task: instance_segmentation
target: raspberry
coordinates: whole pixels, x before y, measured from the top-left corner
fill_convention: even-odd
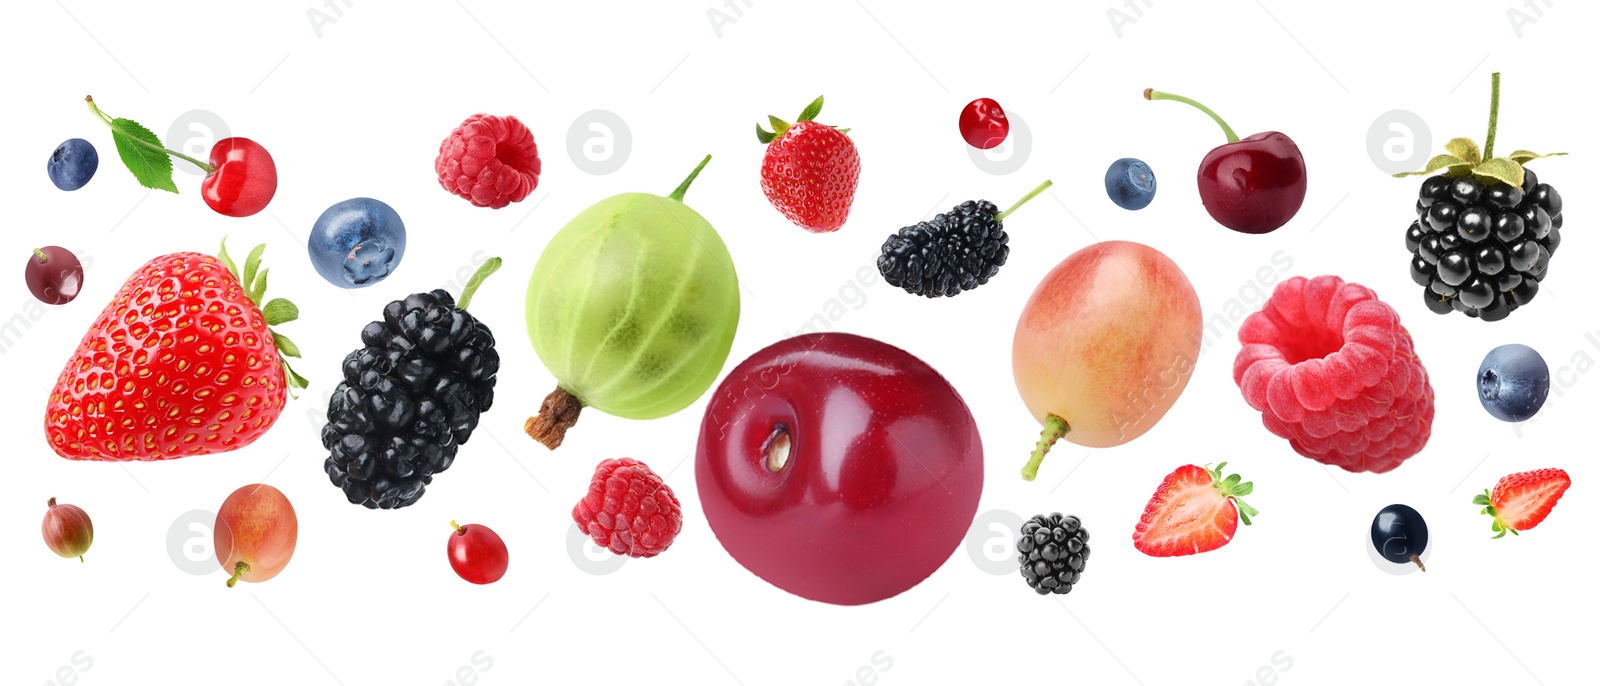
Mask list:
[[[1262,413],[1263,423],[1270,432],[1289,440],[1296,453],[1353,472],[1385,473],[1419,452],[1430,438],[1435,396],[1409,335],[1392,307],[1378,300],[1374,291],[1329,275],[1308,280],[1299,276],[1280,283],[1267,303],[1245,320],[1238,335],[1243,346],[1234,363],[1234,378],[1248,404]]]
[[[572,510],[573,519],[595,542],[616,554],[647,558],[655,556],[668,548],[681,530],[682,522],[681,506],[670,488],[644,463],[628,458],[604,460],[597,467],[586,496]]]
[[[475,113],[442,140],[435,166],[440,184],[446,190],[470,201],[476,206],[497,209],[526,198],[537,186],[541,165],[536,144],[530,130],[513,116],[502,117]]]

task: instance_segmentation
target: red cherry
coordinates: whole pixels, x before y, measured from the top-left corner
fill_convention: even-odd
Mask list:
[[[697,487],[707,520],[721,544],[744,567],[774,585],[808,599],[844,605],[866,604],[894,596],[924,580],[951,556],[971,526],[983,483],[982,446],[974,418],[954,388],[931,367],[903,350],[869,338],[831,333],[793,337],[762,349],[732,371],[711,398],[701,428],[696,459]]]
[[[454,530],[448,542],[447,551],[452,568],[462,579],[475,584],[488,584],[499,580],[506,572],[509,561],[507,548],[500,537],[486,526],[475,524],[459,526],[452,520],[451,525]]]
[[[1146,89],[1145,98],[1153,100],[1174,100],[1197,107],[1220,125],[1229,142],[1210,151],[1202,161],[1197,174],[1198,190],[1204,206],[1214,220],[1226,227],[1242,233],[1263,234],[1276,230],[1293,218],[1302,205],[1307,189],[1307,174],[1303,155],[1295,143],[1286,135],[1276,132],[1259,133],[1242,139],[1212,110],[1188,98]]]
[[[47,305],[61,305],[72,301],[81,291],[84,273],[80,261],[71,251],[59,246],[48,246],[34,251],[29,257],[25,272],[25,281],[33,296]]]
[[[215,211],[226,216],[245,217],[261,211],[273,199],[277,186],[277,172],[271,156],[261,145],[247,138],[233,137],[217,141],[210,151],[209,162],[212,168],[201,184],[203,199]]]
[[[959,119],[959,127],[962,135],[968,144],[980,149],[989,149],[1000,145],[1008,135],[1009,123],[1003,110],[997,102],[988,98],[979,98],[969,103],[963,110]]]

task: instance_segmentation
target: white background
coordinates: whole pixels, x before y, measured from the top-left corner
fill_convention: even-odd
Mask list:
[[[1,175],[8,213],[0,248],[17,269],[36,244],[63,244],[93,259],[83,295],[65,308],[39,308],[14,273],[0,295],[0,319],[23,322],[4,350],[6,473],[0,480],[4,682],[34,684],[392,684],[637,683],[664,675],[710,684],[1096,683],[1111,684],[1578,683],[1593,637],[1583,620],[1598,611],[1590,566],[1596,473],[1589,441],[1600,385],[1588,371],[1600,354],[1593,295],[1591,76],[1595,10],[1587,3],[1435,2],[1043,2],[733,1],[582,3],[450,2],[323,4],[63,1],[14,5],[0,31],[5,99]],[[722,232],[747,290],[729,367],[822,314],[828,328],[873,336],[907,349],[945,374],[970,403],[988,451],[982,522],[1063,510],[1085,519],[1095,553],[1078,590],[1041,599],[1013,573],[988,573],[1009,556],[1009,533],[984,525],[923,585],[870,607],[836,607],[798,599],[748,574],[717,544],[700,511],[690,458],[704,401],[662,421],[634,422],[588,412],[555,454],[524,437],[520,425],[554,384],[524,337],[522,293],[543,244],[570,216],[618,191],[668,192],[706,152],[716,156],[686,198]],[[159,253],[214,250],[225,234],[240,255],[264,240],[273,294],[299,302],[304,317],[282,328],[307,355],[298,367],[313,384],[262,440],[234,453],[149,464],[79,463],[56,458],[41,438],[44,398],[71,349],[127,274]],[[1031,484],[1016,476],[1039,429],[1015,394],[1008,355],[1015,318],[1039,277],[1074,249],[1112,238],[1151,243],[1183,266],[1219,329],[1181,400],[1151,433],[1124,447],[1093,452],[1062,443]],[[1262,428],[1230,379],[1238,318],[1261,301],[1251,284],[1262,266],[1273,280],[1331,273],[1370,286],[1400,311],[1438,392],[1433,441],[1391,474],[1346,474],[1300,457]],[[388,300],[444,285],[486,253],[506,260],[471,306],[497,333],[503,364],[495,405],[454,465],[415,507],[383,513],[349,505],[324,476],[316,427],[341,359]],[[1566,196],[1566,237],[1539,300],[1497,325],[1425,311],[1401,245],[1418,181],[1388,179],[1368,156],[1368,126],[1394,108],[1419,114],[1438,148],[1451,136],[1483,137],[1490,71],[1505,73],[1499,148],[1574,152],[1533,166]],[[205,109],[273,152],[282,182],[268,212],[240,220],[213,214],[198,197],[198,177],[179,172],[180,195],[141,190],[116,159],[109,133],[81,103],[90,92],[109,114],[137,119],[163,136],[182,113]],[[1192,173],[1221,135],[1213,123],[1183,105],[1142,101],[1145,86],[1185,94],[1212,105],[1242,134],[1279,129],[1297,140],[1309,165],[1310,189],[1299,216],[1270,236],[1237,235],[1212,222],[1199,204]],[[1013,257],[991,284],[951,300],[923,300],[883,285],[870,265],[887,233],[972,197],[1007,204],[1047,177],[1056,187],[1008,220]],[[787,223],[760,194],[754,125],[770,112],[788,119],[825,92],[824,122],[850,127],[864,165],[850,222],[835,235],[811,235]],[[276,580],[227,590],[222,573],[190,575],[173,562],[166,533],[184,512],[215,509],[235,487],[265,481],[287,493],[300,517],[295,558]],[[685,530],[667,554],[594,575],[606,558],[568,555],[569,512],[601,458],[640,457],[665,476],[685,505]],[[1259,520],[1217,553],[1163,560],[1137,554],[1128,538],[1151,491],[1177,465],[1225,460],[1255,484]],[[536,132],[546,172],[529,200],[496,212],[440,191],[431,169],[438,142],[468,114],[516,114]],[[333,201],[371,195],[396,207],[411,232],[404,265],[380,286],[341,292],[314,274],[303,247],[313,220]],[[1556,387],[1538,419],[1518,427],[1491,419],[1474,400],[1473,376],[1484,352],[1507,341],[1533,345],[1550,361]],[[1469,499],[1508,472],[1562,466],[1576,482],[1544,526],[1497,542]],[[973,97],[994,97],[1031,129],[1030,155],[1012,174],[991,174],[971,161],[954,123]],[[1428,573],[1397,576],[1376,568],[1363,548],[1371,516],[1391,501],[1418,507],[1433,531]],[[443,555],[451,519],[491,525],[510,545],[512,564],[504,580],[483,588],[458,580]],[[567,154],[569,126],[593,108],[617,113],[631,130],[631,153],[615,174],[593,176]],[[86,508],[97,530],[86,564],[50,555],[35,528],[51,495]],[[1147,160],[1162,184],[1153,206],[1133,214],[1111,205],[1100,183],[1106,164],[1123,155]],[[97,177],[79,193],[55,191],[42,170],[53,145],[72,136],[93,140],[103,158]],[[1133,19],[1114,29],[1110,9]],[[313,28],[311,9],[334,19]]]

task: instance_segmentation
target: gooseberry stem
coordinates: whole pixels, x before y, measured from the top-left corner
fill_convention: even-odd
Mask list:
[[[213,173],[216,169],[211,165],[184,154],[152,144],[133,136],[125,135],[122,137],[141,147],[161,152],[173,157],[180,158],[197,166],[207,174]],[[115,132],[112,118],[101,111],[90,96],[86,96],[86,101],[92,113]]]
[[[676,189],[670,193],[668,197],[674,200],[681,202],[689,187],[701,171],[711,159],[711,155],[707,154],[703,159],[684,181],[678,185]]]
[[[1022,469],[1022,477],[1028,481],[1033,481],[1045,456],[1056,442],[1069,433],[1070,428],[1064,419],[1054,414],[1048,414],[1039,439],[1029,461]]]
[[[231,577],[226,582],[227,588],[233,588],[242,576],[250,571],[250,567],[245,561],[239,561],[236,564]]]
[[[1168,100],[1180,102],[1190,105],[1202,111],[1214,120],[1222,129],[1229,143],[1239,142],[1240,138],[1222,118],[1212,110],[1199,102],[1183,96],[1157,91],[1148,88],[1143,92],[1146,100]]]
[[[566,431],[576,424],[584,406],[581,400],[558,385],[543,401],[537,415],[526,420],[524,427],[525,433],[551,450],[558,448],[563,441]]]
[[[1491,160],[1497,131],[1498,108],[1500,92],[1500,72],[1493,72],[1491,76],[1491,98],[1488,128],[1482,153],[1484,161]]]
[[[1052,181],[1046,180],[1008,208],[995,216],[995,220],[999,222],[1003,221],[1006,217],[1052,185]]]
[[[500,268],[502,264],[502,258],[494,257],[486,261],[472,276],[464,287],[457,301],[456,309],[466,310],[473,296],[486,278]]]

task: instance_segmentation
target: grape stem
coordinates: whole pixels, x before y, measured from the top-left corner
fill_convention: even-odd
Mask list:
[[[466,529],[458,525],[456,521],[452,520],[449,525],[454,529],[456,535],[460,535],[464,536],[466,533]]]
[[[1222,118],[1211,109],[1200,103],[1184,96],[1157,91],[1148,88],[1143,92],[1146,100],[1168,100],[1180,102],[1190,105],[1202,111],[1214,120],[1222,129],[1229,143],[1239,142],[1240,138]]]
[[[235,587],[237,581],[246,573],[250,572],[250,567],[245,561],[238,561],[235,566],[231,577],[226,582],[227,587],[231,588]]]
[[[131,135],[123,135],[124,138],[139,146],[185,160],[197,166],[207,174],[213,173],[216,169],[211,165],[184,154],[152,144]],[[86,96],[86,101],[92,113],[115,132],[118,132],[113,123],[113,119],[101,111],[93,100],[92,96]]]
[[[1054,414],[1047,414],[1043,430],[1028,463],[1022,469],[1022,477],[1028,481],[1033,481],[1045,456],[1056,442],[1069,433],[1070,428],[1064,419]]]
[[[48,263],[50,259],[49,256],[40,249],[36,248],[33,251],[39,263],[44,264]]]
[[[1052,185],[1052,181],[1046,180],[1008,208],[994,217],[997,222],[1001,222],[1013,212],[1041,193]]]
[[[684,181],[677,186],[675,190],[670,193],[668,197],[677,201],[682,202],[685,194],[694,180],[711,159],[711,155],[707,154],[699,164],[688,176]]]
[[[537,415],[526,420],[524,427],[525,433],[551,450],[558,448],[563,441],[566,431],[576,424],[583,407],[583,401],[559,386],[545,398]]]
[[[1491,78],[1491,98],[1488,127],[1482,155],[1484,161],[1491,160],[1497,131],[1498,108],[1500,92],[1500,72],[1493,72]]]
[[[466,310],[472,298],[485,279],[497,271],[502,266],[502,258],[494,257],[486,261],[472,276],[464,287],[457,301],[456,309]]]

